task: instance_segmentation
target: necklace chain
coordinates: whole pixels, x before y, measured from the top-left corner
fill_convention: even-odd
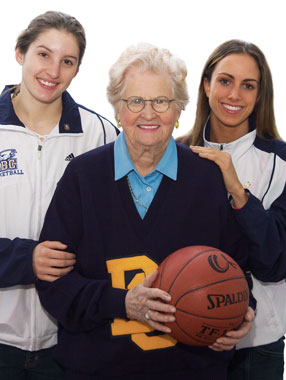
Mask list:
[[[144,205],[143,204],[139,202],[138,198],[136,197],[132,188],[129,180],[128,175],[127,176],[127,180],[130,191],[133,197],[137,204],[144,208],[146,211],[147,213],[148,209],[148,206]]]

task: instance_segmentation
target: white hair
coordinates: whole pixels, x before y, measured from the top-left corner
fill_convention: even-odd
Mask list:
[[[158,74],[163,73],[169,74],[170,78],[170,82],[176,102],[176,103],[180,110],[184,110],[189,100],[186,81],[187,69],[184,61],[174,55],[168,49],[161,49],[147,43],[139,43],[141,44],[129,46],[120,56],[110,69],[109,74],[109,84],[107,88],[107,94],[109,102],[111,103],[115,110],[122,96],[124,89],[124,83],[126,75],[129,69],[136,67],[141,71],[146,71],[150,70]]]

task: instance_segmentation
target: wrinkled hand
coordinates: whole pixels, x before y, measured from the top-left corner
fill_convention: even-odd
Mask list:
[[[72,270],[75,263],[75,255],[72,253],[62,251],[68,247],[60,242],[54,241],[46,241],[41,243],[40,243],[34,248],[33,255],[33,269],[35,274],[38,279],[50,282],[52,282],[59,278],[68,273]]]
[[[212,349],[212,350],[216,351],[231,350],[235,345],[239,343],[240,340],[246,336],[249,332],[252,326],[252,321],[253,321],[255,317],[254,310],[250,307],[248,307],[247,314],[246,312],[244,320],[242,323],[238,328],[237,330],[228,331],[224,337],[222,337],[218,338],[216,342],[212,345],[208,347]]]
[[[230,154],[213,148],[196,146],[191,146],[190,148],[193,152],[198,154],[200,157],[205,158],[216,163],[219,167],[222,173],[224,182],[226,189],[232,196],[234,203],[237,208],[241,208],[247,203],[248,197],[243,187],[240,182],[235,169],[233,165],[232,159]]]
[[[174,314],[176,310],[174,306],[167,304],[171,299],[170,295],[166,292],[157,288],[150,288],[157,277],[158,271],[156,270],[145,278],[144,282],[129,290],[127,293],[125,301],[126,311],[128,318],[138,320],[144,322],[148,322],[151,327],[155,329],[169,334],[172,331],[162,323],[166,322],[174,322],[175,319]]]

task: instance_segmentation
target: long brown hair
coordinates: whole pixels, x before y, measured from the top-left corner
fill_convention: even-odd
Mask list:
[[[203,145],[203,133],[204,127],[210,113],[209,101],[204,90],[204,80],[211,81],[213,71],[218,62],[230,54],[246,54],[252,57],[256,62],[259,68],[260,72],[259,92],[257,102],[252,114],[255,116],[257,135],[261,138],[269,137],[281,139],[277,130],[274,113],[273,96],[273,87],[272,76],[268,64],[264,55],[260,49],[254,44],[240,40],[235,39],[224,42],[215,49],[208,59],[204,67],[199,88],[196,115],[194,126],[186,135],[178,139],[182,143],[188,145]]]

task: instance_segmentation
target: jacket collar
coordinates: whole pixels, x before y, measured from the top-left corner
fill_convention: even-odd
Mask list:
[[[61,118],[59,122],[59,133],[83,133],[80,115],[78,105],[69,94],[66,90],[62,95],[62,103],[63,107],[62,114]],[[15,125],[25,127],[23,123],[19,120],[14,110],[13,105],[11,99],[11,95],[14,91],[9,91],[14,85],[5,86],[5,87],[0,97],[0,124],[5,125]]]
[[[236,161],[248,151],[253,144],[255,140],[256,136],[255,121],[251,116],[249,126],[249,132],[245,135],[236,140],[229,143],[217,143],[209,141],[210,131],[210,119],[208,118],[204,128],[204,135],[203,133],[204,145],[205,147],[209,147],[226,152],[230,153],[232,157],[233,161]]]

